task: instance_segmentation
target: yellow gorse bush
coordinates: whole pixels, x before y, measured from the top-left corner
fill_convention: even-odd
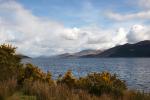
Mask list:
[[[121,95],[122,93],[126,88],[125,82],[120,80],[115,76],[117,75],[112,75],[108,72],[96,73],[98,72],[91,73],[84,77],[77,78],[76,79],[73,75],[70,70],[68,71],[67,71],[65,75],[56,82],[67,85],[69,88],[80,89],[82,89],[90,92],[91,93],[98,95],[104,94],[106,93],[110,93],[110,94],[114,92],[114,90],[116,94]]]
[[[8,45],[5,44],[1,45],[0,46],[0,81],[2,80],[6,80],[13,77],[17,77],[20,72],[21,67],[22,67],[20,63],[20,59],[21,60],[19,56],[15,54],[16,48],[16,47],[11,46],[13,45]]]
[[[23,73],[20,77],[19,79],[21,84],[22,84],[27,81],[27,82],[30,81],[30,82],[39,81],[48,83],[50,85],[54,84],[54,81],[52,80],[52,76],[50,72],[45,73],[38,68],[38,67],[31,64],[26,64],[22,71],[24,71],[21,73]]]
[[[74,77],[71,70],[68,70],[63,77],[62,77],[57,81],[58,85],[59,83],[64,84],[65,84],[70,88],[71,88],[75,87],[77,79]]]

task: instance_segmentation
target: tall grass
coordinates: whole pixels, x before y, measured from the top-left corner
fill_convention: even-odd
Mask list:
[[[51,86],[46,83],[41,82],[37,81],[38,82],[30,83],[26,83],[26,84],[23,90],[26,95],[30,95],[38,97],[37,98],[37,100],[99,100],[99,98],[95,96],[93,96],[88,93],[86,92],[88,91],[76,90],[68,88],[66,85],[53,85]]]
[[[24,83],[23,88],[22,86],[19,90],[17,84],[17,80],[15,79],[8,79],[10,80],[2,81],[0,83],[0,100],[150,100],[150,94],[148,93],[144,93],[133,91],[131,91],[127,90],[123,91],[123,95],[121,97],[115,98],[116,97],[112,94],[105,93],[101,95],[98,96],[90,93],[86,90],[85,89],[73,88],[68,87],[66,84],[54,84],[50,85],[46,82],[40,81],[33,81],[35,82],[29,81]]]
[[[0,81],[0,100],[5,100],[7,97],[12,95],[17,89],[17,80],[15,79],[8,79],[10,80]]]
[[[69,89],[71,88],[65,85],[53,85],[51,86],[46,83],[41,82],[37,81],[33,83],[27,83],[24,88],[23,91],[25,94],[26,95],[32,96],[36,96],[36,100],[150,100],[150,94],[143,93],[139,92],[131,91],[128,90],[124,91],[122,96],[117,98],[116,99],[114,95],[106,94],[105,94],[98,96],[91,94],[87,91],[85,91],[81,89]]]

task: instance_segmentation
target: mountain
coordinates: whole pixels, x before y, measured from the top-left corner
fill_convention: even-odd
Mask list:
[[[82,57],[150,57],[150,40],[144,40],[146,41],[142,41],[134,44],[129,44],[129,43],[122,45],[117,46],[104,51],[105,52],[98,53],[100,54],[92,55],[93,54],[84,56]]]
[[[19,54],[18,55],[21,59],[30,58],[32,57],[30,57],[25,55]]]
[[[58,55],[55,57],[62,58],[69,58],[73,57],[73,54],[69,53],[66,53]]]
[[[88,49],[90,50],[83,50],[79,52],[73,53],[65,53],[57,56],[60,58],[77,58],[88,55],[95,55],[100,53],[101,52],[103,51],[99,50],[92,50]]]
[[[100,50],[82,50],[82,51],[75,53],[72,55],[79,57],[87,55],[92,54],[94,55],[99,53],[103,51]]]

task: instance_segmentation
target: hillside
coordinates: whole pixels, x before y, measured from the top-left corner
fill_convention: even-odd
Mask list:
[[[96,55],[92,55],[92,54],[84,56],[82,57],[150,57],[150,40],[144,40],[146,41],[142,41],[134,44],[129,44],[129,43],[122,45],[117,46],[104,51],[105,52],[100,53]]]
[[[95,55],[101,53],[99,52],[103,52],[100,50],[82,50],[82,51],[74,53],[66,53],[59,55],[58,56],[58,57],[63,58],[76,58],[88,55]]]
[[[24,55],[20,54],[16,54],[22,59],[28,58],[32,58],[31,57]]]

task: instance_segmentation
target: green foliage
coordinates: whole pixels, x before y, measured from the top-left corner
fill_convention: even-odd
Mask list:
[[[76,84],[77,79],[74,77],[71,70],[68,70],[64,76],[61,78],[60,76],[57,82],[58,83],[65,84],[70,88],[74,88]]]
[[[18,79],[19,83],[22,84],[26,82],[30,82],[39,81],[48,83],[50,85],[54,84],[54,82],[51,77],[52,76],[50,72],[46,73],[45,73],[36,66],[35,66],[31,64],[27,64],[25,65],[24,66],[24,70],[23,68],[22,73]]]
[[[2,44],[4,45],[0,45],[0,80],[6,80],[12,77],[16,77],[19,73],[19,71],[21,68],[20,60],[19,56],[17,56],[15,52],[16,50],[16,48],[11,45]]]
[[[115,94],[117,96],[121,96],[123,92],[126,88],[125,82],[123,81],[122,81],[115,76],[117,75],[111,75],[111,74],[107,72],[98,73],[94,72],[96,73],[91,73],[89,74],[85,77],[81,77],[78,79],[74,77],[73,76],[71,71],[69,71],[71,70],[67,71],[65,75],[61,78],[59,78],[58,83],[62,83],[67,85],[69,87],[73,88],[80,89],[88,91],[88,92],[96,95],[109,94]]]
[[[116,96],[120,96],[125,89],[126,89],[126,85],[125,85],[124,81],[122,81],[115,76],[117,75],[111,75],[111,74],[107,72],[97,73],[96,72],[94,73],[89,74],[85,77],[82,77],[78,80],[77,85],[78,83],[78,88],[80,88],[88,90],[90,93],[98,95],[106,94],[110,94],[114,93]]]
[[[17,78],[18,83],[19,85],[23,85],[23,82],[28,81],[38,81],[47,82],[48,84],[52,84],[53,82],[52,77],[51,79],[51,74],[50,72],[46,73],[45,73],[38,68],[38,67],[31,64],[25,64],[24,67],[21,63],[21,59],[16,53],[16,47],[11,46],[13,45],[8,45],[5,44],[1,45],[0,46],[0,81],[11,79],[13,77]]]

